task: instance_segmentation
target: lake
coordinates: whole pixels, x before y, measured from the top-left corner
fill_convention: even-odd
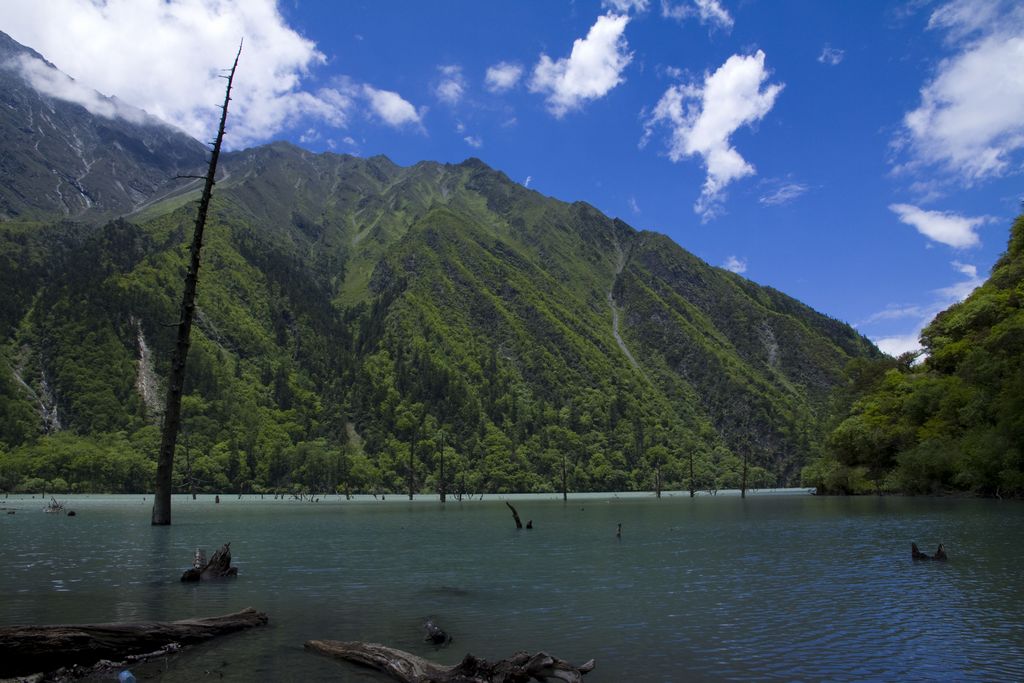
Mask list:
[[[1024,505],[1017,501],[883,497],[837,498],[760,492],[747,496],[585,495],[562,500],[535,496],[509,497],[533,530],[517,530],[502,497],[441,505],[435,498],[330,498],[314,503],[237,496],[174,497],[172,527],[150,527],[151,496],[60,496],[78,516],[44,514],[42,499],[16,495],[0,501],[17,514],[0,514],[3,575],[0,621],[3,625],[177,619],[218,615],[251,606],[270,614],[270,626],[224,637],[133,669],[139,680],[296,680],[387,681],[386,676],[304,652],[305,639],[369,640],[390,645],[445,663],[455,663],[467,652],[496,660],[521,650],[543,650],[575,663],[596,659],[589,683],[702,680],[1024,679],[1024,574],[1020,567],[1024,537]],[[198,585],[178,582],[198,546],[210,553],[230,541],[238,580]],[[423,641],[422,623],[430,616],[455,638],[449,649],[437,650]],[[931,554],[941,541],[949,553],[948,563],[911,561],[911,540]]]

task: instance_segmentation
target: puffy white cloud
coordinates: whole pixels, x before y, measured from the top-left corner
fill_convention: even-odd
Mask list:
[[[723,264],[722,267],[734,273],[741,274],[747,271],[747,260],[739,258],[734,255],[730,255]]]
[[[761,50],[750,56],[733,55],[712,74],[706,74],[703,85],[683,84],[670,87],[664,94],[646,122],[644,142],[650,137],[655,127],[663,124],[671,129],[668,155],[671,160],[677,162],[686,157],[701,156],[708,172],[701,195],[693,208],[706,222],[719,213],[724,190],[731,182],[755,173],[754,167],[746,161],[730,143],[730,137],[739,127],[760,121],[772,108],[776,98],[783,88],[782,84],[764,85],[769,75],[765,67],[765,54]]]
[[[925,210],[909,204],[893,204],[888,207],[899,217],[900,221],[915,228],[918,232],[932,240],[956,248],[974,247],[980,243],[976,232],[977,228],[990,220],[988,217],[965,217],[954,213]]]
[[[435,95],[443,102],[450,105],[456,105],[461,100],[465,90],[465,80],[463,76],[461,66],[455,65],[446,65],[438,68],[442,75],[442,79],[435,89]]]
[[[362,91],[367,100],[374,114],[385,123],[396,128],[412,125],[420,126],[422,122],[421,115],[413,105],[395,92],[375,88],[369,85],[363,84]]]
[[[524,181],[523,183],[524,187],[529,187],[532,181],[533,180],[532,175],[528,175]]]
[[[844,58],[845,54],[844,50],[831,47],[830,45],[826,44],[823,49],[817,60],[821,63],[833,66],[840,64]]]
[[[718,0],[690,0],[674,6],[670,0],[661,0],[662,17],[683,21],[696,17],[704,26],[709,24],[714,28],[720,28],[727,31],[733,27],[734,21],[728,11],[724,9]]]
[[[995,0],[956,0],[942,5],[931,14],[929,29],[946,31],[947,41],[956,52],[938,64],[933,78],[922,87],[920,105],[904,117],[904,141],[912,153],[910,167],[926,165],[939,167],[970,183],[1002,174],[1014,166],[1013,156],[1024,147],[1024,47],[1024,4]]]
[[[602,0],[602,7],[620,13],[626,13],[630,11],[643,12],[649,8],[649,0]]]
[[[4,0],[4,31],[20,42],[33,47],[82,84],[126,101],[204,141],[211,138],[220,114],[216,106],[223,101],[224,80],[217,76],[231,65],[241,37],[246,40],[236,76],[226,145],[237,148],[266,138],[308,116],[337,127],[345,125],[352,99],[338,89],[305,90],[301,84],[312,68],[327,61],[315,44],[288,26],[273,0],[56,0]],[[54,83],[44,81],[38,68],[27,71],[37,88],[53,93]],[[60,95],[80,102],[72,89],[64,88]]]
[[[568,112],[582,107],[585,102],[603,97],[623,80],[621,73],[633,59],[623,34],[629,20],[629,16],[610,13],[599,17],[590,29],[586,38],[575,40],[570,57],[554,60],[543,53],[534,70],[530,85],[531,92],[546,93],[548,108],[556,118],[560,118]]]
[[[640,214],[641,210],[635,197],[631,196],[628,201],[629,206],[632,212],[636,214]]]
[[[794,182],[786,182],[780,183],[776,182],[771,190],[759,198],[759,202],[764,205],[771,206],[776,206],[786,204],[796,199],[808,191],[809,187],[806,184]]]
[[[523,72],[523,67],[518,64],[506,62],[500,62],[487,69],[485,77],[485,84],[488,90],[495,93],[504,92],[513,88],[518,84]]]
[[[464,141],[470,146],[474,148],[478,148],[482,147],[483,143],[482,139],[478,136],[471,135],[464,137]]]

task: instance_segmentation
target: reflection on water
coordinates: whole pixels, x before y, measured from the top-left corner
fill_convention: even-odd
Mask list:
[[[598,660],[590,682],[731,680],[1024,679],[1024,586],[1018,566],[1024,534],[1024,508],[1017,502],[884,498],[841,499],[760,494],[748,497],[577,497],[568,501],[519,497],[516,507],[536,528],[517,532],[507,507],[497,499],[468,502],[341,500],[332,497],[317,504],[278,500],[175,498],[172,527],[150,527],[151,497],[72,497],[73,518],[41,513],[41,500],[13,497],[0,502],[18,513],[0,516],[3,572],[1,624],[179,619],[220,614],[252,606],[270,614],[270,627],[227,637],[134,670],[138,677],[188,682],[208,672],[219,680],[312,680],[383,681],[389,679],[303,652],[301,643],[310,638],[378,641],[451,664],[467,652],[498,659],[519,649],[548,651],[570,661]],[[211,552],[229,541],[241,576],[236,581],[198,585],[177,581],[198,546]],[[436,651],[423,640],[422,622],[430,615],[455,638],[450,648]],[[951,555],[948,563],[911,562],[911,540],[930,553],[942,541]]]

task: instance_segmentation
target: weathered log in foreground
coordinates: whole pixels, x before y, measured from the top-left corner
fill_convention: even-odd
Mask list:
[[[91,665],[102,659],[122,659],[126,656],[154,652],[172,643],[191,644],[205,641],[214,637],[266,624],[269,616],[250,608],[223,616],[167,622],[148,622],[0,627],[0,678],[47,672],[74,665]]]
[[[231,567],[230,543],[227,543],[217,550],[207,563],[202,549],[197,549],[194,556],[193,567],[185,571],[181,577],[181,582],[195,582],[237,576],[237,567]]]
[[[314,640],[305,643],[306,649],[379,670],[404,683],[523,683],[553,679],[573,683],[581,683],[583,675],[594,669],[593,659],[577,667],[542,652],[531,655],[525,652],[519,652],[508,658],[492,663],[467,654],[459,665],[442,666],[413,654],[375,643]]]

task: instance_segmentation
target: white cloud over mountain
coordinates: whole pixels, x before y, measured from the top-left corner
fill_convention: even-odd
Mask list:
[[[664,94],[647,120],[644,142],[650,137],[655,127],[662,125],[668,126],[671,132],[668,148],[668,158],[676,162],[691,156],[700,156],[704,162],[707,173],[702,193],[693,208],[706,222],[720,212],[724,189],[734,181],[755,173],[754,167],[743,158],[730,142],[731,135],[739,128],[759,121],[771,110],[778,95],[784,89],[782,84],[765,84],[769,74],[765,67],[765,53],[760,51],[748,56],[733,55],[713,73],[705,75],[704,84],[687,84],[672,86]]]
[[[746,259],[739,258],[734,255],[730,255],[722,265],[723,268],[737,274],[745,273],[748,265]]]
[[[383,122],[394,127],[400,127],[412,125],[417,126],[421,124],[421,115],[413,105],[396,92],[378,89],[364,84],[362,89],[374,114]]]
[[[860,325],[868,326],[880,321],[907,318],[915,320],[913,329],[905,333],[873,337],[872,341],[884,352],[895,357],[907,352],[918,351],[922,348],[919,340],[922,331],[939,313],[953,305],[966,299],[975,289],[983,284],[984,278],[979,277],[976,266],[956,261],[949,264],[965,278],[949,286],[932,291],[933,300],[927,305],[910,305],[890,306],[868,318]]]
[[[549,110],[556,118],[560,118],[569,112],[580,108],[588,101],[601,98],[623,81],[622,72],[633,59],[623,34],[630,20],[628,16],[609,13],[599,17],[585,38],[575,40],[569,57],[555,60],[542,53],[529,85],[532,92],[545,94]]]
[[[385,124],[403,126],[421,121],[418,112],[395,93],[353,85],[341,78],[324,87],[304,88],[304,81],[327,60],[314,43],[290,28],[273,0],[48,0],[4,0],[3,31],[44,54],[75,81],[62,78],[36,59],[22,63],[22,72],[38,90],[53,96],[74,101],[101,115],[139,116],[122,103],[127,101],[200,140],[209,140],[214,133],[224,92],[223,70],[231,66],[241,37],[245,41],[235,80],[226,147],[239,148],[266,140],[290,126],[315,121],[336,128],[346,127],[355,108],[366,104]],[[92,90],[116,96],[112,99],[99,97]]]

